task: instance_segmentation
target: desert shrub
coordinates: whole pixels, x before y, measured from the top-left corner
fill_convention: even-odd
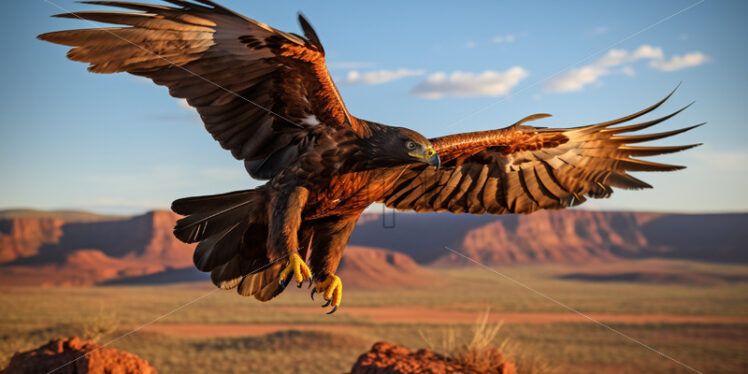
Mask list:
[[[494,323],[489,322],[490,311],[488,310],[481,314],[473,326],[470,334],[462,334],[455,328],[446,328],[437,336],[420,331],[420,335],[431,349],[457,362],[478,372],[497,372],[506,362],[512,362],[516,368],[518,374],[545,374],[554,372],[553,367],[541,358],[541,353],[530,351],[512,342],[507,338],[503,338],[499,343],[499,333],[503,324],[502,322]]]
[[[73,327],[75,334],[86,340],[99,341],[99,339],[112,334],[119,328],[119,319],[115,312],[111,311],[105,311],[102,307],[99,312],[89,317],[77,322]]]

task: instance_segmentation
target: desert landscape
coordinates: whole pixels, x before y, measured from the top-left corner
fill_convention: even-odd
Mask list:
[[[479,216],[439,214],[397,214],[394,227],[383,225],[383,215],[371,214],[360,220],[338,271],[345,285],[346,299],[336,316],[324,315],[319,302],[310,301],[308,291],[291,287],[280,297],[267,304],[214,288],[207,276],[191,267],[193,246],[176,241],[170,233],[177,215],[163,210],[132,217],[98,215],[86,212],[13,210],[0,212],[1,310],[0,367],[6,367],[14,353],[39,347],[56,338],[77,336],[140,356],[160,372],[275,373],[279,372],[346,373],[378,341],[414,350],[428,348],[438,353],[448,353],[455,341],[469,341],[482,315],[484,326],[500,327],[493,341],[522,373],[563,372],[586,373],[692,372],[630,339],[634,339],[701,372],[740,373],[748,367],[745,353],[748,348],[748,256],[746,251],[748,214],[680,214],[584,211],[542,212],[526,216]],[[488,267],[478,266],[445,248],[451,248]]]
[[[5,52],[0,64],[3,85],[0,121],[0,374],[274,373],[332,374],[533,374],[748,373],[748,174],[746,78],[748,2],[689,0],[662,2],[399,2],[190,0],[102,1],[0,1]]]

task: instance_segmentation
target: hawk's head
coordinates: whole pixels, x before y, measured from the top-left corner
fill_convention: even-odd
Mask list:
[[[441,164],[440,158],[434,149],[430,141],[422,135],[412,130],[406,128],[381,125],[376,126],[372,126],[372,135],[362,140],[361,145],[364,157],[369,165],[373,167],[388,167],[414,163],[425,163],[439,168]]]

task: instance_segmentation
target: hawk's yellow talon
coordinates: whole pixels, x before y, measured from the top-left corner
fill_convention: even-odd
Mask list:
[[[335,275],[330,275],[323,281],[316,284],[312,293],[312,295],[316,292],[323,294],[324,298],[328,302],[322,307],[329,306],[333,306],[333,312],[339,307],[342,300],[342,283],[339,277]]]
[[[305,279],[311,279],[311,272],[309,268],[301,257],[297,253],[293,253],[289,256],[289,260],[287,266],[281,271],[280,276],[279,282],[281,286],[285,287],[286,286],[285,282],[289,275],[293,275],[298,285],[302,284]]]

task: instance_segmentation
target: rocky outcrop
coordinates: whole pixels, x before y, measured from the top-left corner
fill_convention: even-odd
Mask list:
[[[417,214],[399,213],[395,216],[389,216],[385,225],[380,214],[366,214],[358,223],[340,269],[350,286],[365,287],[430,285],[436,279],[417,264],[456,266],[467,264],[467,259],[447,251],[447,246],[485,264],[580,263],[602,263],[617,259],[665,258],[747,263],[748,214],[672,214],[567,210],[537,212],[529,215],[481,216],[432,213]],[[156,211],[129,218],[93,215],[82,212],[55,212],[9,213],[0,212],[0,283],[16,285],[84,285],[129,279],[141,282],[158,281],[186,281],[206,278],[190,271],[194,246],[180,242],[171,234],[178,215],[167,211]],[[359,252],[356,247],[380,248]]]
[[[113,220],[121,220],[126,218],[115,216],[102,215],[81,211],[48,211],[28,209],[12,209],[10,210],[0,210],[0,264],[10,262],[17,259],[37,255],[40,247],[44,245],[57,243],[63,234],[62,225],[72,223],[86,223]]]
[[[157,374],[156,370],[149,365],[147,361],[133,354],[106,347],[102,347],[96,343],[83,341],[76,337],[52,340],[45,345],[33,350],[15,354],[6,368],[0,372],[6,374],[47,373],[53,371],[57,374],[73,374],[77,373],[100,374]]]
[[[147,275],[172,269],[192,266],[192,253],[195,246],[180,242],[173,236],[172,231],[178,215],[167,211],[155,211],[129,218],[115,218],[99,221],[67,222],[59,218],[12,218],[0,219],[0,259],[4,259],[3,270],[0,274],[0,283],[19,285],[89,285],[114,279]]]
[[[4,228],[0,225],[0,254],[11,260],[6,263],[0,273],[0,283],[11,285],[76,286],[96,284],[144,284],[206,281],[209,277],[193,268],[192,261],[194,246],[180,242],[173,235],[172,230],[179,215],[166,211],[156,211],[130,218],[115,218],[100,221],[66,222],[60,218],[48,218],[32,217],[0,219],[8,224]],[[419,287],[439,284],[436,274],[422,267],[405,254],[383,249],[353,247],[346,250],[338,274],[346,278],[346,287],[374,288],[389,287]]]
[[[482,263],[499,264],[516,263],[521,264],[554,262],[555,263],[585,263],[607,261],[622,255],[634,255],[647,248],[648,242],[641,229],[641,224],[657,217],[653,214],[627,212],[623,213],[584,211],[577,210],[561,213],[544,211],[529,215],[515,216],[515,222],[509,222],[505,219],[495,221],[469,231],[463,239],[461,248],[463,253]],[[458,263],[467,261],[453,254],[440,258],[440,263]]]
[[[0,218],[0,263],[6,263],[20,258],[33,256],[37,254],[39,249],[43,244],[56,243],[62,235],[61,227],[64,223],[62,219],[48,218],[8,218],[4,219]]]
[[[470,367],[449,359],[428,349],[422,349],[414,352],[402,346],[385,342],[375,343],[370,351],[360,356],[349,374],[455,374],[459,373],[470,374],[486,373],[499,374],[515,374],[516,370],[513,362],[500,360],[504,362],[490,371],[481,370],[480,372]],[[497,350],[495,355],[502,355]]]
[[[577,263],[607,262],[614,259],[670,258],[744,263],[748,262],[748,253],[745,249],[748,241],[748,214],[673,214],[630,212],[602,212],[572,209],[563,211],[541,211],[528,215],[480,216],[433,213],[416,214],[400,213],[390,219],[395,226],[384,227],[381,220],[371,218],[357,227],[351,238],[352,245],[386,248],[407,254],[420,264],[433,264],[450,266],[467,264],[467,259],[449,252],[446,247],[457,250],[484,264]]]

